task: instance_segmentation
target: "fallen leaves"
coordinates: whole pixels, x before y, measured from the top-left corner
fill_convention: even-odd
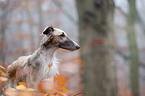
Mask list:
[[[8,88],[10,89],[6,89],[4,92],[5,95],[10,96],[17,96],[17,90],[13,88]]]
[[[9,78],[4,77],[0,77],[0,81],[4,82],[9,80],[7,79]]]
[[[1,62],[0,69],[0,76],[8,77],[7,76],[6,71],[5,66],[6,68],[8,64],[5,62]]]
[[[8,80],[5,67],[7,66],[7,63],[3,62],[1,62],[0,69],[0,92],[2,93],[4,90],[4,86],[5,82],[9,81]],[[10,90],[7,90],[7,95],[9,91]],[[13,91],[12,90],[12,92],[13,92]],[[12,96],[12,95],[11,94],[11,96]]]
[[[27,88],[23,85],[19,85],[17,86],[16,87],[17,90],[23,90]]]
[[[23,90],[24,91],[20,91],[18,95],[19,96],[34,96],[34,92],[33,91]]]
[[[46,96],[44,95],[49,96],[67,96],[68,93],[66,92],[68,92],[66,86],[65,85],[67,81],[67,78],[66,77],[62,75],[58,75],[58,77],[57,75],[55,79],[49,78],[51,79],[45,79],[41,81],[38,85],[38,87],[39,93],[38,91],[37,96],[44,96],[42,95]]]
[[[51,79],[47,79],[41,80],[39,84],[38,83],[38,88],[37,88],[40,92],[45,93],[50,90],[53,89],[54,85],[54,82],[52,78]]]
[[[28,88],[21,88],[23,89],[19,88],[18,87],[18,91],[16,87],[16,89],[14,88],[8,88],[10,89],[6,89],[4,92],[5,95],[10,96],[34,96],[34,94],[33,90],[28,90]],[[19,87],[20,87],[20,86],[19,85]],[[21,90],[20,91],[20,89],[21,89]]]
[[[2,73],[2,77],[3,75],[7,77],[7,75],[1,70],[0,69],[0,73]]]
[[[23,82],[19,82],[19,85],[23,85],[25,86],[27,85]]]
[[[67,90],[65,86],[60,86],[61,89],[66,93],[67,93]]]
[[[5,90],[4,93],[5,95],[10,96],[35,96],[33,95],[40,96],[68,96],[68,91],[65,85],[66,85],[67,79],[66,77],[62,75],[58,75],[54,80],[53,78],[41,80],[39,84],[38,83],[38,88],[37,88],[38,90],[31,88],[27,88],[25,83],[23,82],[19,82],[19,84],[20,85],[16,86],[16,88],[10,88]],[[4,81],[5,81],[5,78],[3,77],[0,78]]]
[[[23,82],[19,82],[17,86],[15,88],[11,88],[4,90],[2,87],[0,90],[4,92],[4,95],[11,96],[70,96],[71,93],[70,92],[67,88],[68,86],[68,77],[67,77],[63,75],[58,75],[54,78],[52,78],[41,80],[39,84],[38,85],[37,89],[29,88],[27,88],[26,84]],[[6,73],[6,69],[2,66],[0,66],[0,85],[3,86],[4,86],[5,82],[9,81],[8,80]],[[5,64],[5,66],[8,64],[3,63],[4,66]],[[50,67],[53,65],[51,64],[48,66]]]
[[[65,83],[68,81],[67,77],[66,77],[62,75],[59,75],[55,77],[54,81],[59,85],[67,84]]]
[[[35,89],[30,88],[26,88],[26,86],[23,86],[26,84],[22,82],[19,82],[20,85],[16,86],[16,88],[10,88],[5,90],[4,93],[5,95],[10,96],[34,96],[34,95],[36,91]]]

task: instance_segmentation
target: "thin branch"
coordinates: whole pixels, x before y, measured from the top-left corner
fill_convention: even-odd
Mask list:
[[[145,23],[137,13],[137,20],[142,28],[144,32],[145,35]],[[117,8],[123,15],[127,17],[128,13],[127,15],[121,8],[116,6],[116,10]]]
[[[116,10],[117,8],[123,15],[127,17],[128,13],[127,15],[121,8],[116,6]]]
[[[89,94],[87,93],[78,93],[72,96],[76,96],[82,94]]]
[[[74,25],[78,24],[78,22],[79,21],[75,20],[75,18],[70,14],[69,13],[67,10],[63,9],[62,11],[65,16],[71,21],[75,24]],[[52,0],[56,7],[57,6],[59,8],[61,8],[61,6],[60,2],[56,0]]]
[[[145,35],[145,23],[137,13],[137,19],[139,23],[139,24],[143,30],[143,31]]]
[[[117,50],[117,54],[119,54],[124,60],[128,61],[130,58],[130,57],[124,54],[119,50]],[[145,64],[143,62],[139,62],[139,67],[140,67],[145,69]],[[145,78],[145,76],[141,75],[141,72],[140,74],[140,78],[141,76],[144,80]]]

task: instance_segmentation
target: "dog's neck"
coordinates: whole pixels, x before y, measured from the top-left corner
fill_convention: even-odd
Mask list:
[[[42,53],[40,55],[41,58],[44,62],[53,63],[53,61],[55,57],[56,49],[58,48],[53,47],[52,48],[46,49],[42,49]]]
[[[59,74],[58,67],[58,63],[56,58],[55,57],[56,49],[58,48],[53,47],[46,49],[45,49],[41,47],[39,47],[32,55],[30,59],[29,61],[28,59],[28,66],[32,66],[33,68],[37,68],[37,70],[41,76],[40,76],[38,81],[42,79],[51,78],[55,76],[57,75],[55,74]]]
[[[53,63],[53,61],[55,58],[56,49],[58,48],[54,47],[51,47],[46,49],[43,47],[39,47],[32,55],[32,57],[30,61],[33,61],[38,60],[38,62],[40,58],[41,60],[39,61],[43,61],[40,63],[44,62]]]

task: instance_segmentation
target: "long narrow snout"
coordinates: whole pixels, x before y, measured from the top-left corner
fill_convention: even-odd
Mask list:
[[[59,48],[66,49],[67,50],[74,51],[80,48],[80,46],[75,42],[67,37],[68,38],[64,41],[61,41],[59,44]]]

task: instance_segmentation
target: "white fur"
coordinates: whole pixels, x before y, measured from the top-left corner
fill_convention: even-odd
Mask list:
[[[42,66],[41,71],[44,76],[42,76],[43,79],[55,77],[54,76],[59,73],[58,68],[58,62],[55,56],[55,50],[57,49],[53,48],[52,49],[48,49],[46,53],[45,50],[43,54],[41,54],[40,59],[40,61],[41,59],[43,63]],[[51,68],[50,66],[49,68],[49,64],[52,64]]]
[[[65,35],[66,37],[67,35],[63,30],[56,28],[54,28],[54,35],[61,35],[63,32]]]
[[[55,52],[56,48],[50,48],[52,49],[45,50],[44,49],[40,55],[39,59],[36,60],[41,61],[41,65],[39,71],[38,69],[37,73],[34,73],[38,75],[37,79],[33,80],[32,78],[33,83],[32,81],[33,84],[29,86],[35,85],[32,87],[36,88],[38,83],[42,80],[45,79],[52,78],[58,74],[59,74],[59,70],[58,69],[59,65],[57,60],[55,56],[56,50]],[[51,64],[52,62],[52,66],[50,67],[49,68],[49,64]],[[34,74],[33,72],[32,75]]]

